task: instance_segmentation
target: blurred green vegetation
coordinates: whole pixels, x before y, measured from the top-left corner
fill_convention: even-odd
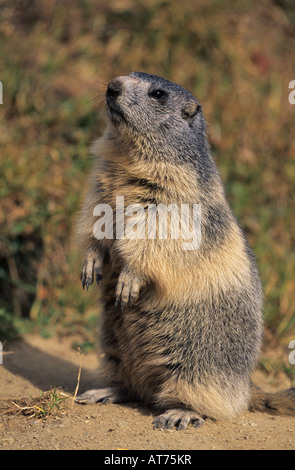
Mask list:
[[[1,0],[0,5],[0,79],[3,85],[3,103],[0,107],[0,199],[0,292],[0,339],[12,338],[20,332],[36,329],[44,335],[83,332],[86,344],[92,344],[97,314],[97,294],[93,287],[88,294],[82,291],[79,280],[81,257],[73,241],[75,216],[91,162],[88,150],[90,142],[102,132],[104,125],[103,97],[106,83],[114,77],[138,70],[163,76],[191,90],[203,104],[213,153],[223,178],[232,209],[245,230],[256,255],[265,290],[265,317],[268,330],[279,338],[295,338],[295,242],[294,219],[295,195],[295,143],[294,139],[295,107],[288,102],[288,83],[295,78],[295,9],[293,0],[230,1],[226,0],[111,0],[105,1],[71,0]]]

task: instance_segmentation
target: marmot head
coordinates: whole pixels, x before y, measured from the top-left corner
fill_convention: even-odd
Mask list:
[[[184,145],[188,149],[193,150],[191,146],[196,147],[192,142],[204,145],[204,138],[206,141],[206,125],[200,105],[196,98],[188,91],[179,85],[157,76],[139,72],[133,72],[128,75],[115,78],[109,83],[106,94],[106,99],[108,115],[117,133],[143,141],[147,144],[168,150],[177,149]]]

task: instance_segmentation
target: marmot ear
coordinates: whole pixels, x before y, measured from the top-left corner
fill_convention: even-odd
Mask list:
[[[194,101],[192,100],[188,102],[182,110],[182,115],[183,119],[191,119],[196,116],[201,108],[201,106],[197,103]]]

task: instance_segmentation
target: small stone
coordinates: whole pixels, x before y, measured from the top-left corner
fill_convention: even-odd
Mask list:
[[[6,438],[5,438],[0,441],[4,444],[2,445],[12,445],[14,442],[14,438],[10,437]]]

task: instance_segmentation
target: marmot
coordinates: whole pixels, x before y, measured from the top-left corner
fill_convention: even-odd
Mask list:
[[[264,393],[251,383],[250,375],[256,364],[260,349],[262,334],[262,288],[254,256],[228,204],[218,170],[211,155],[207,137],[206,124],[200,104],[192,94],[177,84],[156,76],[140,72],[134,72],[129,75],[116,78],[109,83],[106,93],[108,122],[105,133],[93,146],[95,161],[89,181],[89,187],[78,223],[78,239],[86,256],[81,276],[83,288],[93,283],[94,277],[101,284],[103,305],[101,341],[105,355],[105,369],[109,387],[86,392],[76,399],[79,403],[138,401],[151,406],[160,413],[154,421],[155,427],[184,429],[189,423],[198,428],[205,418],[228,419],[248,409],[278,413],[295,414],[295,388],[278,394]],[[148,205],[181,205],[199,204],[201,208],[201,241],[197,249],[184,250],[182,237],[147,237],[146,227],[139,237],[116,236],[116,196],[124,199],[123,209],[132,204],[143,207],[146,217]],[[112,208],[114,215],[110,227],[105,227],[113,236],[98,240],[94,235],[94,226],[98,219],[95,208],[99,204]]]

